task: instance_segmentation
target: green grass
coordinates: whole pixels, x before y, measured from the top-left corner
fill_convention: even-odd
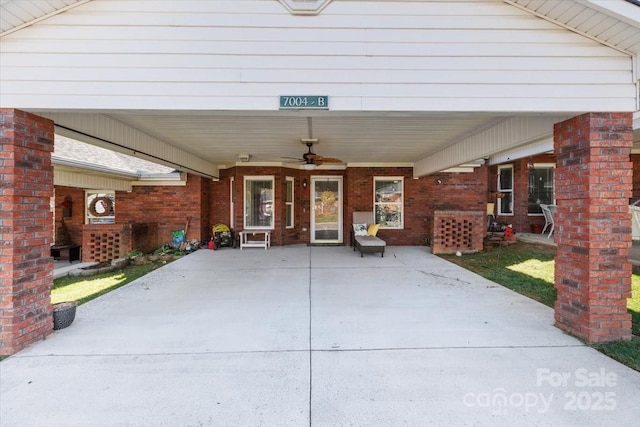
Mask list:
[[[553,262],[556,252],[555,248],[545,246],[531,245],[518,242],[506,248],[502,248],[491,251],[480,252],[473,254],[466,254],[461,257],[449,255],[443,255],[442,257],[499,284],[552,307],[556,298],[557,293],[553,285]]]
[[[79,305],[84,303],[125,285],[138,278],[141,277],[165,264],[166,263],[151,263],[146,265],[127,266],[116,271],[102,273],[91,276],[66,276],[54,280],[51,296],[51,300],[53,304],[67,301],[77,301]],[[0,355],[0,361],[8,357]]]
[[[590,346],[633,369],[640,372],[640,337],[634,336],[631,341],[619,341],[610,343],[596,344],[590,344]]]
[[[151,263],[143,265],[125,267],[117,271],[104,273],[86,277],[68,276],[55,279],[51,294],[52,303],[68,301],[76,301],[81,304],[120,287],[144,275],[164,264]]]
[[[552,247],[518,242],[510,246],[503,248],[471,254],[466,254],[461,257],[446,255],[442,257],[497,283],[540,302],[548,306],[553,307],[557,294],[554,285],[554,260],[557,250]],[[632,297],[628,301],[627,308],[632,317],[632,331],[635,336],[629,341],[624,341],[602,344],[591,344],[592,347],[634,369],[640,371],[640,267],[634,267],[632,277]]]

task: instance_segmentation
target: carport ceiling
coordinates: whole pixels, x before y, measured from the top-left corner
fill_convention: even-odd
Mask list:
[[[412,163],[448,146],[463,138],[502,121],[506,116],[484,113],[346,113],[329,112],[279,112],[208,112],[126,112],[108,115],[154,137],[215,164],[231,164],[237,162],[239,153],[250,153],[252,162],[282,162],[284,157],[300,157],[307,149],[301,143],[301,138],[316,138],[320,141],[313,151],[324,156],[336,157],[347,163]]]

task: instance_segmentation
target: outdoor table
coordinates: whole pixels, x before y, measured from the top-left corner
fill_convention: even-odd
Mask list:
[[[244,230],[239,232],[240,238],[240,248],[241,250],[246,247],[262,247],[266,250],[270,245],[270,234],[271,230],[259,230]],[[260,239],[256,239],[255,236],[262,234],[264,237]]]

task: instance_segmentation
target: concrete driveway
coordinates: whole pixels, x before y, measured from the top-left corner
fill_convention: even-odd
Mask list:
[[[389,247],[384,257],[355,254],[350,248],[293,246],[243,250],[200,250],[111,293],[79,307],[75,323],[0,363],[0,426],[14,426],[464,426],[636,426],[640,416],[640,375],[554,328],[552,310],[434,256],[421,247]]]

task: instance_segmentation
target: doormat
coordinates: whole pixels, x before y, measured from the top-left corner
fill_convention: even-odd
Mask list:
[[[308,243],[307,246],[317,247],[334,246],[345,246],[345,244],[343,243]]]

